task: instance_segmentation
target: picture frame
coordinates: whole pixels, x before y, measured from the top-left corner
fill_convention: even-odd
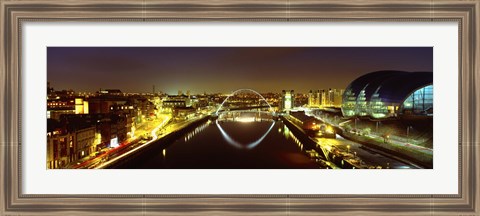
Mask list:
[[[0,55],[0,80],[2,108],[0,114],[0,186],[0,215],[63,215],[67,214],[94,215],[154,215],[158,214],[169,215],[259,215],[336,215],[357,214],[380,215],[479,215],[478,156],[479,135],[476,130],[480,121],[478,103],[479,99],[478,79],[477,75],[479,64],[479,38],[478,31],[480,2],[476,0],[464,1],[456,0],[434,1],[427,0],[413,1],[314,1],[276,1],[272,0],[252,1],[205,1],[199,2],[190,0],[174,1],[114,1],[108,0],[52,1],[48,0],[28,1],[5,0],[0,3],[0,39],[2,43]],[[180,195],[159,194],[153,195],[139,194],[101,195],[60,194],[52,195],[22,194],[21,131],[22,47],[21,39],[22,23],[27,22],[39,21],[166,22],[184,21],[189,22],[231,21],[238,22],[344,22],[348,21],[399,22],[430,22],[453,21],[459,24],[459,144],[459,193],[454,195],[444,194],[411,194],[407,195],[389,194],[366,195],[352,194],[307,195],[291,194],[268,194],[264,195],[242,194],[229,195],[221,194],[202,194]]]

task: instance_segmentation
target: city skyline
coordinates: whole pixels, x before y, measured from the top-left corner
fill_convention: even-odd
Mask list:
[[[428,47],[51,47],[47,49],[48,62],[47,69],[47,168],[53,169],[340,169],[433,169],[433,48]],[[193,96],[206,93],[211,96]]]
[[[48,47],[47,52],[47,79],[56,90],[71,89],[80,92],[95,92],[101,89],[120,89],[125,92],[151,92],[154,85],[157,90],[169,94],[175,94],[181,89],[185,94],[188,89],[192,94],[211,93],[227,93],[240,88],[251,88],[263,93],[274,92],[279,92],[283,89],[293,89],[297,92],[306,93],[311,89],[346,88],[349,81],[369,72],[382,70],[423,71],[433,71],[433,47],[427,47]]]

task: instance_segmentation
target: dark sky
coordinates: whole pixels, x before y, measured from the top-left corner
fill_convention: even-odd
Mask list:
[[[279,92],[283,89],[293,89],[297,92],[307,92],[312,89],[345,88],[354,79],[366,73],[381,70],[426,71],[433,71],[433,47],[427,47],[48,47],[47,52],[47,79],[56,90],[69,89],[94,92],[100,89],[113,88],[119,89],[125,92],[151,92],[154,84],[157,90],[176,95],[179,89],[185,92],[190,89],[192,93],[213,93],[220,92],[227,93],[240,88],[250,88],[262,92]]]

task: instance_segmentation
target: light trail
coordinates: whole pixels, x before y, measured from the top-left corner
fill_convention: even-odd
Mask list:
[[[152,130],[151,134],[153,138],[151,139],[153,140],[155,140],[159,137],[156,134],[158,130],[159,130],[169,121],[171,117],[169,116],[167,116],[162,123],[153,130]]]
[[[128,155],[132,154],[132,153],[141,149],[147,146],[158,139],[158,137],[156,134],[156,132],[160,129],[169,121],[171,117],[169,116],[167,116],[161,124],[160,124],[151,132],[152,138],[151,140],[125,153],[118,156],[113,159],[106,162],[97,167],[94,168],[96,169],[100,169],[104,168],[113,163]]]

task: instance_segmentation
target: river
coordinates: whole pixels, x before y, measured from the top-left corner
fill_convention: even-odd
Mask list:
[[[156,144],[165,146],[157,152],[149,152],[140,159],[135,159],[119,168],[156,169],[312,169],[325,168],[320,165],[310,158],[302,151],[303,147],[296,142],[288,129],[281,121],[265,120],[262,121],[254,119],[245,118],[232,121],[210,121],[197,127],[172,143],[156,143]]]

